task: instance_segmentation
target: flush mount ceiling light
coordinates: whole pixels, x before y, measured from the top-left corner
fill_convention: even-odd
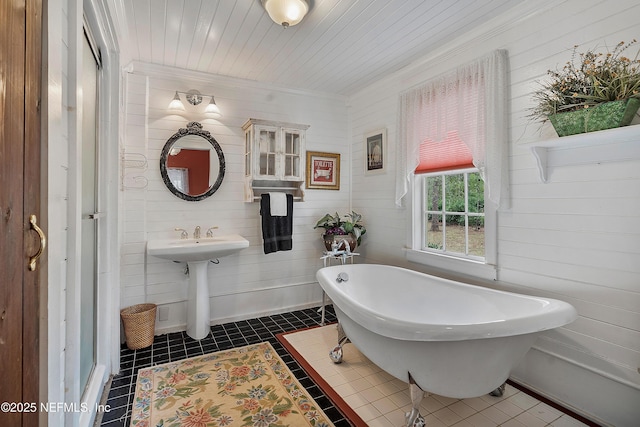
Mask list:
[[[285,28],[295,25],[302,21],[302,20],[309,10],[309,3],[305,0],[261,0],[264,7],[272,20]]]
[[[185,111],[185,106],[180,98],[179,94],[184,94],[186,99],[188,103],[194,106],[200,105],[205,97],[209,97],[211,99],[203,112],[212,114],[219,116],[221,115],[220,111],[216,103],[213,95],[208,95],[202,94],[196,90],[190,90],[186,92],[176,91],[173,99],[170,103],[168,109],[175,111]]]

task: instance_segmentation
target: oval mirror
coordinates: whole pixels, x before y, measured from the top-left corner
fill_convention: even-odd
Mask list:
[[[202,125],[197,122],[189,122],[186,128],[181,128],[167,140],[162,151],[160,159],[160,170],[164,183],[172,193],[183,200],[192,201],[200,201],[210,196],[217,191],[223,180],[225,172],[225,159],[221,147],[208,131],[203,130]]]

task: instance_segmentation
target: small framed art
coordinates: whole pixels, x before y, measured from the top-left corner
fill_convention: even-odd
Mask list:
[[[306,188],[313,189],[339,190],[340,186],[340,154],[334,153],[306,151]]]
[[[365,134],[365,151],[365,175],[381,173],[385,171],[386,162],[387,162],[386,156],[387,150],[386,129],[381,129]]]

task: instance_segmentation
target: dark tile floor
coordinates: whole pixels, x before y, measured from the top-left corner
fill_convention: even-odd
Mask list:
[[[320,389],[279,342],[276,337],[277,334],[320,325],[320,315],[315,308],[293,312],[212,326],[211,333],[205,339],[198,341],[192,339],[183,332],[179,332],[156,336],[152,347],[139,350],[129,350],[123,345],[121,352],[121,372],[112,379],[106,403],[110,411],[102,413],[101,427],[129,427],[138,369],[214,352],[266,341],[270,342],[279,355],[298,379],[337,427],[345,427],[351,425],[333,405]],[[331,322],[337,321],[332,307],[328,307],[326,321]]]

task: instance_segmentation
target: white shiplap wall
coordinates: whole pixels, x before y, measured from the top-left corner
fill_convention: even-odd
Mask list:
[[[532,106],[531,93],[547,70],[568,60],[573,46],[577,44],[585,48],[615,44],[637,38],[640,5],[634,1],[589,1],[567,0],[541,10],[531,9],[512,19],[496,22],[430,54],[414,65],[368,88],[350,99],[350,125],[353,150],[353,208],[364,214],[368,229],[365,245],[361,249],[367,262],[391,263],[417,269],[423,268],[405,261],[402,252],[409,223],[408,211],[394,207],[395,160],[397,99],[400,92],[497,48],[508,49],[510,64],[510,147],[511,208],[499,211],[498,247],[499,281],[488,286],[566,300],[578,309],[580,317],[572,325],[544,334],[514,374],[514,378],[604,424],[620,426],[634,426],[640,415],[640,283],[640,160],[555,168],[547,185],[538,181],[534,158],[523,144],[543,139],[536,124],[528,123],[526,109]],[[364,177],[363,171],[363,135],[371,129],[387,127],[389,142],[389,169],[385,175]]]
[[[47,52],[48,65],[46,73],[47,87],[43,91],[43,96],[46,100],[46,131],[51,149],[47,152],[47,180],[50,184],[47,189],[47,222],[49,247],[46,253],[48,282],[46,291],[41,297],[46,304],[41,310],[48,318],[42,328],[46,337],[42,340],[47,346],[45,365],[40,368],[41,392],[44,396],[43,401],[65,402],[65,348],[67,323],[66,322],[66,295],[69,224],[67,213],[69,209],[69,124],[68,83],[69,65],[68,60],[69,33],[73,25],[73,19],[69,17],[69,6],[66,0],[54,0],[49,3],[50,10],[47,15],[49,31],[46,44],[43,43],[43,51]],[[64,425],[65,413],[44,413],[40,414],[40,423],[44,425]]]
[[[119,353],[117,340],[110,332],[118,318],[114,306],[113,281],[115,241],[110,238],[117,216],[112,214],[117,206],[112,187],[117,181],[117,142],[115,137],[117,118],[117,79],[119,68],[114,50],[115,45],[110,37],[108,20],[100,5],[86,4],[79,0],[50,0],[46,9],[47,31],[43,43],[46,59],[43,93],[43,124],[47,141],[46,162],[47,184],[43,198],[48,211],[45,231],[48,235],[47,262],[47,288],[41,296],[43,300],[41,333],[46,352],[41,358],[41,400],[78,406],[82,403],[92,408],[98,401],[110,373],[117,373]],[[99,258],[96,297],[102,310],[96,313],[97,319],[96,336],[98,340],[94,368],[87,384],[80,384],[80,363],[82,356],[80,349],[80,277],[81,251],[79,241],[80,231],[81,172],[80,174],[82,111],[76,107],[82,104],[82,87],[81,83],[83,28],[86,24],[91,29],[102,54],[104,69],[100,74],[99,143],[100,202],[105,218],[99,228]],[[96,414],[92,412],[72,411],[41,412],[40,424],[85,426],[92,425]]]
[[[250,241],[250,247],[237,254],[220,259],[220,264],[208,266],[212,324],[232,319],[246,318],[319,304],[321,293],[314,274],[321,265],[319,257],[322,247],[319,230],[313,230],[316,221],[327,212],[348,210],[349,204],[350,149],[348,139],[346,99],[338,96],[290,90],[243,80],[236,80],[139,63],[135,63],[126,75],[126,125],[122,149],[126,158],[134,159],[137,153],[148,159],[148,169],[123,168],[121,269],[122,307],[146,301],[156,303],[163,310],[168,309],[169,320],[156,322],[156,331],[183,330],[186,323],[186,302],[188,277],[183,274],[185,266],[145,255],[145,243],[148,239],[178,237],[175,227],[185,228],[191,235],[198,224],[205,230],[212,226],[219,226],[218,234],[238,233]],[[263,254],[259,203],[244,203],[244,135],[241,126],[250,117],[311,125],[306,134],[307,150],[341,153],[341,191],[305,190],[305,202],[294,204],[294,247],[292,251]],[[226,161],[226,175],[220,188],[211,198],[198,202],[186,202],[172,195],[166,188],[160,176],[159,157],[166,140],[189,121],[200,121],[221,145]],[[188,111],[177,116],[168,112],[167,107],[176,90],[184,91],[196,89],[205,94],[214,94],[223,115],[218,119],[207,119],[202,112],[207,103],[197,107],[186,105]],[[134,188],[145,181],[135,180],[134,176],[144,176],[148,183],[145,188]]]

